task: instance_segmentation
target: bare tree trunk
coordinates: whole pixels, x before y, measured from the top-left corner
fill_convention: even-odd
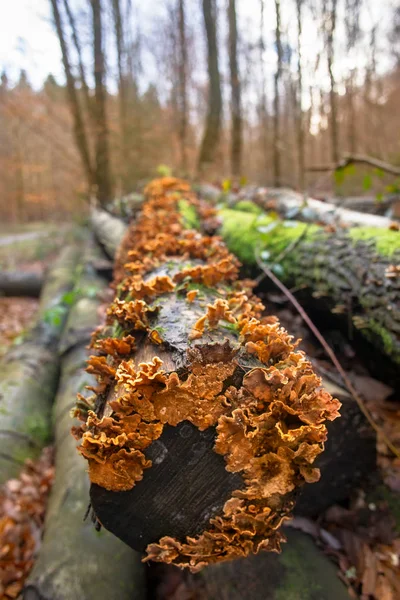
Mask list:
[[[261,82],[260,107],[260,116],[262,136],[263,160],[265,171],[265,175],[264,179],[266,179],[269,173],[270,167],[269,160],[268,147],[269,131],[266,89],[266,81],[264,61],[264,52],[265,48],[264,37],[264,0],[260,0],[260,37],[259,42],[260,60]]]
[[[242,159],[242,125],[241,102],[241,89],[237,56],[237,28],[236,5],[236,0],[229,0],[228,9],[229,35],[229,58],[231,86],[231,110],[232,114],[231,145],[231,173],[234,178],[240,176]]]
[[[330,9],[325,17],[326,18],[327,44],[327,63],[330,81],[330,105],[331,113],[330,117],[331,147],[331,156],[333,161],[336,162],[339,160],[339,141],[338,120],[336,96],[336,83],[333,71],[334,55],[334,35],[336,27],[336,18],[337,0],[331,0]]]
[[[72,12],[69,4],[69,0],[64,0],[64,4],[65,10],[67,14],[71,29],[72,33],[72,38],[74,42],[75,47],[78,58],[78,65],[80,78],[82,87],[82,91],[85,103],[87,113],[92,120],[93,118],[93,114],[92,103],[90,97],[89,89],[86,78],[85,70],[83,62],[82,54],[82,50],[77,30],[75,18]]]
[[[64,33],[63,26],[59,9],[58,0],[51,0],[55,24],[62,54],[62,58],[66,79],[68,100],[72,114],[74,123],[74,133],[76,142],[82,161],[89,186],[92,186],[94,182],[94,174],[91,161],[88,142],[81,110],[75,85],[75,81],[72,73],[69,58],[68,49]]]
[[[106,114],[106,93],[104,79],[105,70],[102,37],[101,0],[91,0],[93,15],[93,37],[94,59],[95,97],[96,133],[96,177],[97,191],[98,199],[102,205],[111,199],[112,191],[110,168],[108,136],[108,130]]]
[[[182,171],[185,175],[187,171],[187,129],[188,123],[187,88],[187,47],[185,25],[185,0],[179,0],[178,15],[179,43],[179,64],[178,69],[179,91],[179,130],[180,150],[181,158],[180,162]]]
[[[122,177],[122,188],[125,193],[127,190],[127,171],[129,167],[129,146],[127,132],[127,97],[126,82],[124,70],[125,47],[120,4],[120,0],[112,0],[112,4],[117,52],[118,76],[119,110],[121,147],[120,145],[120,161]]]
[[[276,22],[276,38],[277,60],[277,68],[274,79],[274,139],[273,143],[274,153],[274,185],[279,187],[281,182],[281,163],[280,114],[280,103],[279,90],[282,73],[282,48],[280,26],[281,28],[280,0],[275,0]]]
[[[208,62],[209,91],[208,98],[208,110],[205,129],[199,155],[198,168],[200,174],[206,165],[212,163],[215,157],[216,150],[219,142],[221,126],[222,104],[220,77],[218,62],[218,54],[216,28],[216,9],[214,0],[203,0],[203,11],[207,40]]]
[[[354,102],[355,101],[354,94],[354,86],[355,72],[356,71],[352,70],[346,85],[347,106],[348,112],[348,129],[347,133],[348,137],[348,150],[351,154],[355,154],[357,151],[357,144],[356,121],[356,114]]]
[[[302,105],[303,82],[302,79],[302,14],[303,0],[296,0],[297,10],[298,49],[297,76],[298,74],[297,97],[297,135],[298,157],[298,167],[299,171],[298,176],[298,183],[300,190],[305,190],[305,144],[304,129]]]

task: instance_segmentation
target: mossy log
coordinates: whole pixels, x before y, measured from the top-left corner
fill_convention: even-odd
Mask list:
[[[20,297],[20,296],[39,297],[42,288],[43,280],[42,274],[33,272],[15,271],[0,271],[0,295]]]
[[[246,598],[253,600],[349,600],[350,597],[345,586],[338,577],[335,566],[316,546],[310,536],[285,526],[284,531],[287,541],[280,555],[269,553],[265,553],[206,568],[200,573],[188,576],[185,583],[185,589],[188,593],[188,597],[193,597],[197,600],[242,600]],[[179,600],[179,595],[173,599]]]
[[[281,539],[280,526],[290,515],[300,485],[317,480],[319,475],[313,465],[326,439],[325,421],[337,418],[339,403],[324,390],[306,358],[274,316],[262,316],[263,307],[246,282],[237,280],[238,263],[219,239],[185,229],[179,207],[182,196],[201,213],[202,208],[185,183],[175,179],[154,180],[146,189],[147,201],[137,222],[131,227],[119,250],[114,285],[118,295],[108,309],[108,324],[93,337],[94,354],[87,369],[98,378],[93,398],[79,399],[76,412],[84,424],[74,434],[82,439],[79,451],[88,459],[92,506],[100,523],[134,548],[146,552],[146,560],[164,561],[197,571],[203,566],[265,550],[278,551]]]
[[[300,288],[303,296],[310,296],[319,300],[336,314],[344,314],[352,321],[353,327],[396,365],[400,364],[400,232],[388,229],[367,227],[354,227],[347,229],[328,230],[316,225],[292,221],[280,221],[262,211],[254,204],[246,202],[233,209],[222,209],[219,213],[222,220],[221,234],[228,247],[244,264],[257,267],[257,257],[272,266],[278,261],[280,266],[279,278],[288,285]]]
[[[51,433],[50,418],[51,406],[57,387],[59,368],[59,361],[57,349],[69,307],[65,299],[67,293],[71,291],[75,283],[77,262],[79,257],[79,248],[66,247],[61,253],[49,271],[42,291],[36,322],[25,336],[22,342],[11,348],[1,361],[0,400],[0,484],[16,475],[27,458],[35,458],[49,441]]]
[[[86,599],[107,600],[114,598],[121,600],[141,600],[144,596],[144,574],[139,555],[108,532],[95,530],[90,519],[83,521],[89,501],[89,484],[84,462],[76,451],[76,443],[70,432],[72,422],[70,412],[75,404],[76,396],[85,386],[94,384],[94,378],[84,372],[84,366],[88,357],[87,346],[90,341],[90,333],[99,322],[100,314],[101,295],[107,287],[107,282],[97,275],[92,265],[97,253],[88,248],[85,255],[85,269],[79,281],[80,295],[71,310],[61,344],[62,350],[61,380],[53,410],[53,420],[55,432],[56,462],[56,476],[46,513],[45,532],[39,555],[23,593],[24,600],[81,600]]]
[[[295,509],[297,514],[310,515],[317,515],[332,504],[342,501],[349,497],[354,486],[365,483],[371,473],[375,473],[376,463],[375,435],[355,402],[345,390],[326,380],[323,384],[333,396],[338,397],[342,404],[341,415],[343,417],[327,424],[329,433],[324,452],[317,462],[321,472],[321,478],[319,482],[311,486],[305,486],[303,489]],[[109,246],[115,252],[121,241],[118,235],[108,237],[114,241]],[[182,202],[179,209],[182,213]],[[352,460],[348,460],[351,454]]]
[[[198,185],[198,189],[200,196],[208,199],[215,203],[219,201],[227,202],[230,207],[234,208],[237,203],[244,201],[252,201],[264,210],[274,210],[286,218],[292,218],[296,214],[300,220],[311,222],[317,222],[329,225],[337,225],[371,227],[387,229],[393,224],[393,220],[387,217],[356,210],[351,210],[343,205],[343,200],[340,201],[340,205],[315,199],[287,188],[264,188],[253,186],[246,187],[237,192],[224,193],[217,187],[210,185]]]

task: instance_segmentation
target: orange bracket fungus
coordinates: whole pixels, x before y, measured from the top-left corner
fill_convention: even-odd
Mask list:
[[[92,507],[99,522],[133,547],[146,553],[144,560],[162,561],[197,571],[203,566],[265,550],[279,551],[284,537],[279,528],[291,515],[299,487],[320,477],[314,461],[323,450],[327,434],[325,422],[338,417],[339,402],[321,388],[321,383],[303,352],[274,316],[263,316],[264,306],[252,293],[250,282],[238,279],[239,263],[218,237],[202,235],[199,231],[185,229],[178,205],[183,198],[203,218],[210,218],[210,208],[202,206],[185,182],[174,178],[160,178],[149,184],[145,190],[147,199],[138,218],[130,227],[117,256],[114,284],[116,298],[108,309],[106,324],[94,333],[88,371],[96,376],[98,383],[91,398],[78,400],[76,412],[83,424],[73,432],[80,441],[79,452],[88,460]]]

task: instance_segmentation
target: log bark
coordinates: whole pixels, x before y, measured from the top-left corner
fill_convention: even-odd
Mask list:
[[[271,264],[280,263],[280,278],[289,285],[301,288],[303,294],[320,300],[337,314],[346,314],[351,320],[355,331],[370,342],[395,365],[400,364],[400,280],[399,273],[400,251],[400,235],[398,231],[367,227],[357,227],[330,231],[316,225],[309,225],[298,222],[281,222],[261,211],[258,215],[238,210],[223,209],[219,213],[223,223],[221,233],[230,250],[245,264],[257,267],[257,255]]]
[[[39,297],[42,288],[43,280],[42,274],[38,273],[19,271],[0,271],[0,295],[22,297],[20,296]]]
[[[0,483],[16,475],[27,458],[36,458],[50,438],[50,419],[51,405],[57,386],[59,366],[57,347],[69,307],[63,300],[64,295],[73,288],[75,281],[75,270],[79,254],[78,248],[69,247],[64,249],[48,273],[41,295],[37,320],[21,344],[15,346],[4,356],[1,364],[0,399],[1,406],[0,419]]]
[[[24,600],[80,600],[85,598],[129,600],[133,598],[139,600],[144,597],[144,574],[139,555],[135,553],[119,540],[107,532],[97,532],[89,518],[84,522],[84,517],[89,501],[89,483],[87,477],[85,461],[76,453],[76,442],[70,434],[71,422],[70,411],[74,407],[76,396],[85,386],[94,383],[93,377],[83,371],[88,355],[86,347],[90,340],[90,333],[100,320],[101,295],[107,287],[107,282],[96,274],[92,262],[99,260],[98,252],[89,246],[85,254],[85,268],[78,283],[82,292],[71,310],[61,343],[62,353],[61,379],[53,411],[56,453],[56,477],[47,508],[44,537],[38,558],[23,593]]]
[[[246,597],[252,600],[274,600],[281,598],[296,600],[349,600],[350,598],[345,586],[337,576],[335,565],[316,547],[310,536],[285,526],[284,531],[288,541],[280,555],[263,552],[257,555],[210,567],[197,574],[188,576],[184,590],[197,600],[241,600]],[[179,592],[170,599],[179,600]]]
[[[250,200],[264,209],[275,209],[286,218],[295,218],[307,222],[318,222],[329,225],[360,226],[374,227],[387,229],[393,224],[393,220],[386,217],[349,209],[344,206],[315,199],[286,188],[266,188],[248,187],[236,194],[230,193],[226,199],[229,205],[234,208],[237,203],[242,200]],[[222,197],[221,192],[217,187],[201,185],[198,189],[201,196],[215,202]]]
[[[235,260],[217,238],[205,237],[183,227],[178,205],[181,194],[192,207],[198,206],[186,183],[166,177],[149,185],[146,191],[149,199],[119,250],[115,281],[117,297],[108,310],[108,324],[92,342],[100,354],[91,358],[88,370],[97,374],[98,386],[86,412],[80,407],[83,424],[77,435],[82,435],[81,453],[88,459],[92,506],[101,524],[134,548],[147,553],[146,560],[170,562],[197,570],[206,564],[244,556],[263,547],[273,550],[279,548],[279,525],[293,507],[294,491],[304,478],[310,482],[318,476],[310,465],[323,448],[316,440],[326,439],[323,420],[336,418],[338,403],[319,387],[319,381],[302,353],[298,352],[274,316],[260,320],[262,306],[241,281],[236,283],[237,271]],[[276,432],[272,420],[287,421],[287,414],[296,415],[299,408],[299,423],[290,423],[290,433],[272,443],[269,432]],[[308,416],[302,413],[308,402],[296,404],[296,395],[305,393],[295,382],[302,376],[313,404]],[[300,468],[309,450],[311,462]],[[278,451],[282,443],[291,446]],[[286,401],[292,405],[282,411]]]
[[[114,259],[117,250],[127,229],[127,225],[120,219],[99,208],[93,207],[92,206],[90,214],[90,225],[98,242],[109,258]]]

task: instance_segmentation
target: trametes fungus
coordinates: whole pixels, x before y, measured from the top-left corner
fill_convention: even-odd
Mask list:
[[[115,273],[116,298],[108,309],[106,325],[93,336],[92,347],[98,353],[89,360],[88,371],[96,376],[98,382],[93,399],[79,401],[76,413],[84,423],[73,433],[82,440],[78,449],[89,462],[89,475],[92,482],[114,492],[130,490],[152,467],[152,461],[146,458],[146,451],[161,435],[166,424],[174,427],[186,420],[201,431],[216,428],[214,452],[224,457],[226,471],[241,474],[244,486],[233,491],[220,513],[212,515],[204,532],[183,540],[165,536],[148,544],[146,560],[164,561],[196,571],[205,565],[244,556],[264,550],[279,551],[283,536],[280,530],[282,522],[289,517],[294,504],[294,491],[305,482],[317,481],[320,472],[312,465],[323,449],[327,433],[325,421],[337,418],[340,404],[320,387],[320,381],[302,351],[273,316],[262,316],[263,304],[252,294],[249,282],[238,280],[238,263],[218,237],[208,236],[184,228],[178,205],[182,197],[202,216],[213,217],[209,207],[203,208],[185,182],[172,178],[154,180],[145,190],[147,201],[138,220],[132,224],[120,248]]]

